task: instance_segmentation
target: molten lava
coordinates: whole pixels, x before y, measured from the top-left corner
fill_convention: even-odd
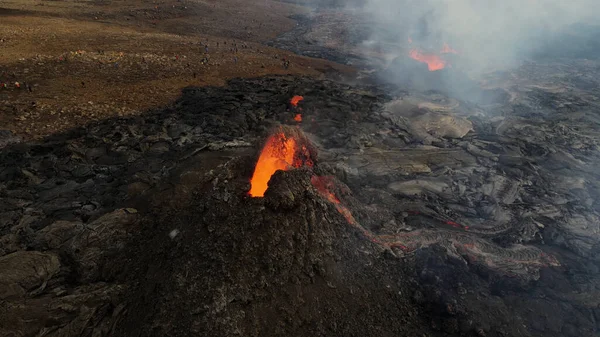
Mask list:
[[[294,118],[295,121],[297,122],[301,122],[302,120],[302,115],[300,114],[296,114]]]
[[[254,173],[251,180],[251,187],[249,195],[253,197],[263,197],[271,177],[277,170],[287,170],[294,165],[295,154],[297,150],[297,144],[294,138],[288,137],[281,131],[270,136],[267,140],[257,162]]]
[[[303,96],[295,95],[295,97],[294,95],[290,101],[290,104],[295,107],[297,107],[299,102],[303,100],[304,98]]]
[[[333,178],[324,176],[311,176],[311,183],[324,198],[330,202],[334,204],[340,204],[339,199],[331,191],[334,186]]]
[[[353,216],[350,210],[340,200],[334,192],[340,190],[334,177],[312,175],[311,183],[320,195],[334,206],[338,212],[344,216],[348,223],[365,237],[373,243],[387,249],[399,249],[405,252],[411,252],[417,249],[441,240],[447,241],[471,262],[482,263],[490,267],[497,268],[503,263],[511,265],[524,266],[529,265],[538,266],[561,265],[554,257],[547,255],[535,248],[520,247],[512,248],[517,259],[513,259],[506,257],[495,257],[490,251],[489,245],[482,243],[476,239],[460,236],[446,238],[447,231],[436,233],[427,233],[427,231],[419,231],[391,234],[376,234],[361,225]],[[304,166],[313,167],[317,153],[310,141],[299,128],[283,126],[268,138],[257,162],[254,174],[251,180],[251,189],[249,194],[254,197],[262,197],[266,192],[270,178],[278,170],[285,170]],[[469,227],[447,219],[442,221],[447,225],[467,231]],[[407,213],[416,215],[423,214],[417,211]]]
[[[433,54],[427,54],[422,52],[417,49],[413,49],[409,52],[409,56],[413,59],[418,61],[422,63],[426,63],[428,66],[428,70],[431,71],[441,70],[441,69],[445,68],[446,64],[445,60],[443,60],[440,56]]]
[[[314,168],[314,163],[312,158],[312,154],[313,155],[309,149],[306,145],[301,145],[303,146],[298,147],[294,157],[294,160],[292,166],[295,168],[299,168],[305,166],[310,168]]]
[[[268,183],[272,175],[279,170],[288,170],[292,168],[308,167],[312,168],[314,166],[317,156],[316,150],[299,128],[283,126],[277,129],[270,137],[268,137],[259,157],[252,177],[250,181],[251,185],[249,195],[253,197],[263,197],[268,187]]]
[[[333,178],[325,176],[311,176],[311,183],[317,190],[321,195],[324,198],[336,206],[337,211],[345,217],[349,224],[357,226],[358,224],[352,215],[349,209],[342,205],[340,201],[331,190],[335,187]]]

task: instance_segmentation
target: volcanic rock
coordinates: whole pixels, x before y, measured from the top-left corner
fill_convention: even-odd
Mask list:
[[[7,130],[1,130],[0,128],[0,149],[8,145],[17,143],[21,142],[21,137],[14,135],[11,131]]]
[[[439,137],[456,138],[462,138],[473,128],[472,123],[467,119],[455,116],[450,113],[443,114],[439,112],[422,109],[417,106],[410,103],[405,100],[389,102],[384,109],[389,113],[390,121],[396,126],[407,130],[415,139],[424,143],[430,144]]]
[[[296,172],[292,173],[286,173],[286,171],[277,171],[272,177],[269,183],[269,187],[265,193],[265,204],[275,210],[279,209],[284,210],[289,210],[300,206],[298,202],[302,199],[302,195],[298,195],[298,193],[304,193],[304,189],[300,188],[293,188],[294,185],[307,186],[310,184],[311,171],[304,171],[304,174],[300,174]]]
[[[233,191],[232,187],[244,185],[236,171],[241,162],[233,160],[204,176],[193,198],[185,205],[178,204],[175,211],[189,220],[178,225],[179,235],[172,241],[165,233],[172,221],[166,216],[170,211],[162,210],[153,216],[151,231],[146,231],[143,246],[157,251],[147,255],[166,254],[169,260],[141,260],[139,274],[141,286],[132,299],[134,304],[121,327],[123,336],[144,326],[144,334],[181,336],[191,333],[218,335],[301,335],[331,331],[336,334],[363,336],[372,332],[394,331],[398,333],[412,329],[399,314],[410,308],[402,295],[404,286],[400,268],[386,269],[395,263],[370,252],[368,243],[355,236],[345,234],[345,219],[314,191],[310,182],[310,172],[306,170],[278,171],[271,180],[265,198],[249,198],[234,192],[228,201],[212,197]],[[372,270],[366,266],[373,263],[380,265],[399,278],[371,279]],[[365,317],[369,324],[356,324],[355,317],[366,310],[376,310],[385,306],[387,314]],[[161,313],[157,315],[142,309],[153,303],[161,303]],[[152,298],[143,295],[148,287],[159,289]],[[182,306],[192,308],[187,314],[182,315],[175,309]],[[366,298],[377,298],[377,304],[368,302]],[[363,247],[367,252],[356,251],[356,247]],[[386,321],[387,328],[377,328]],[[155,325],[142,324],[152,321]]]
[[[520,336],[571,333],[573,321],[581,334],[590,336],[596,328],[592,313],[598,304],[598,245],[597,174],[596,103],[593,93],[577,89],[578,102],[568,90],[533,89],[526,83],[508,87],[512,100],[481,107],[440,94],[284,76],[232,81],[224,88],[187,88],[175,104],[135,117],[100,121],[47,139],[7,145],[0,152],[0,259],[19,288],[11,289],[7,315],[0,317],[1,334],[35,335],[50,330],[59,336],[79,335],[84,331],[101,336],[162,335],[334,335],[363,336],[437,334],[430,326],[453,333]],[[264,198],[249,198],[249,182],[260,145],[281,123],[292,123],[295,137],[307,137],[309,158],[319,151],[315,166],[273,174]],[[293,95],[303,94],[303,122],[298,125],[285,107]],[[555,102],[576,102],[570,115],[555,113]],[[549,70],[540,65],[526,71],[543,79]],[[396,112],[388,109],[390,103],[409,102]],[[48,267],[30,271],[28,260]],[[578,71],[574,65],[564,78],[572,78]],[[316,189],[312,181],[327,183]]]
[[[72,234],[72,238],[67,245],[66,251],[74,266],[80,282],[87,283],[107,276],[112,271],[106,271],[112,269],[111,262],[122,250],[127,239],[128,233],[135,222],[137,217],[137,211],[134,209],[121,209],[104,215],[91,223],[80,227],[78,232]]]
[[[0,266],[4,271],[0,277],[0,289],[2,289],[0,296],[3,300],[12,300],[17,299],[32,291],[40,292],[40,287],[44,288],[47,281],[58,273],[60,266],[58,255],[47,253],[20,251],[4,256],[0,258]]]

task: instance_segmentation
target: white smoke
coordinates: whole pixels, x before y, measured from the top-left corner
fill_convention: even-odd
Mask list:
[[[459,51],[463,62],[468,61],[472,70],[491,70],[512,65],[533,51],[536,45],[561,33],[571,25],[578,23],[597,23],[600,16],[600,0],[379,0],[365,0],[365,10],[378,22],[389,29],[395,29],[404,44],[409,35],[418,43],[428,46],[441,46],[445,41]],[[378,41],[381,37],[374,33],[373,40]]]

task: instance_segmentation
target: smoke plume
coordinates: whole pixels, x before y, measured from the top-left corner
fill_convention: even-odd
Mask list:
[[[496,70],[515,65],[520,60],[542,52],[542,48],[552,47],[551,49],[560,50],[559,46],[553,44],[569,43],[565,36],[574,24],[594,23],[600,12],[600,0],[504,0],[500,1],[486,0],[365,0],[364,8],[383,28],[396,31],[399,41],[405,44],[409,38],[424,49],[439,50],[445,42],[460,52],[459,62],[473,73]],[[373,32],[372,40],[390,43],[389,36],[382,37],[376,28]]]

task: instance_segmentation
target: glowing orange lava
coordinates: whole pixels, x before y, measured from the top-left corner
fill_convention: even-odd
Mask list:
[[[297,122],[301,122],[302,120],[302,115],[300,114],[296,114],[294,118],[295,121]]]
[[[324,198],[335,205],[337,211],[345,217],[349,224],[356,225],[358,224],[347,207],[343,206],[338,198],[331,191],[334,187],[334,181],[332,177],[320,176],[311,176],[311,183]]]
[[[254,173],[251,180],[251,187],[249,195],[253,197],[263,197],[271,177],[277,170],[288,170],[293,164],[297,146],[295,139],[287,136],[282,132],[279,132],[272,135],[268,138],[257,162]]]
[[[290,101],[290,102],[292,106],[297,107],[298,103],[304,99],[304,97],[303,96],[295,95],[295,97],[294,95]]]
[[[434,71],[444,69],[447,63],[440,57],[434,54],[427,54],[423,53],[417,49],[413,49],[409,52],[409,56],[413,59],[418,61],[422,63],[427,63],[429,71]]]
[[[441,51],[441,53],[447,54],[451,53],[452,54],[458,54],[458,52],[450,47],[447,43],[444,43],[443,47]]]
[[[322,196],[330,202],[336,204],[340,204],[339,199],[330,191],[334,186],[333,180],[331,177],[313,176],[312,175],[311,180],[312,184]]]

